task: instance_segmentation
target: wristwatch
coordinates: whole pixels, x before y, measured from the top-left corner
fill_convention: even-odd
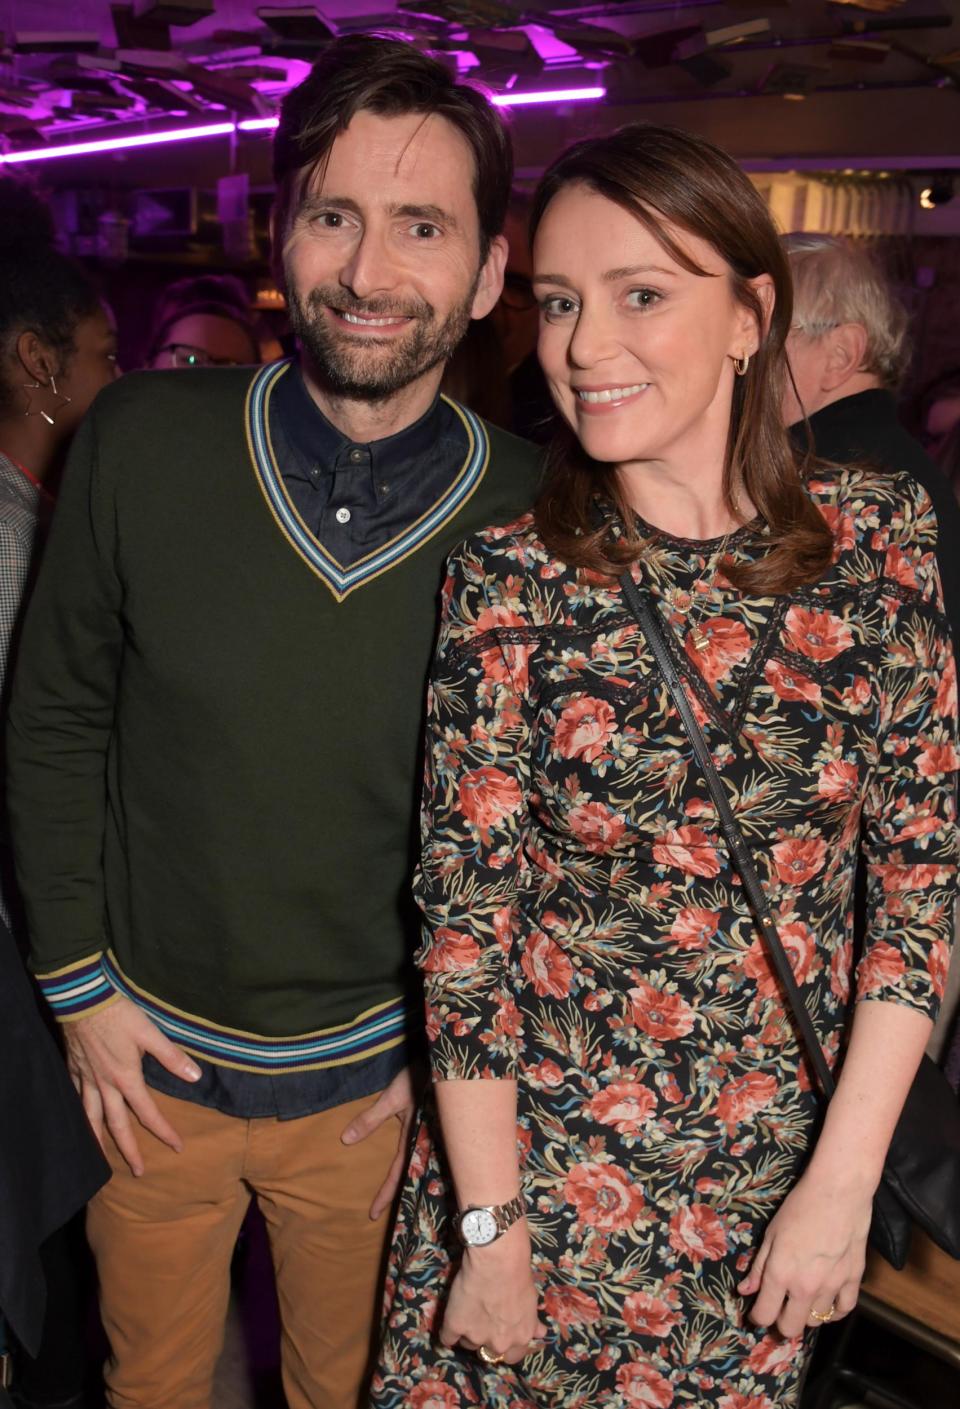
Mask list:
[[[469,1206],[458,1216],[457,1227],[460,1239],[466,1247],[476,1247],[487,1246],[497,1239],[525,1214],[525,1203],[522,1193],[505,1204],[494,1206]]]

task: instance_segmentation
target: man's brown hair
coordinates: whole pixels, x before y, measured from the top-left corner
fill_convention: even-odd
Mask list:
[[[449,121],[466,140],[474,157],[473,185],[480,225],[480,260],[485,261],[492,239],[502,232],[513,176],[512,147],[508,133],[496,109],[478,89],[457,82],[443,64],[405,42],[369,35],[349,35],[330,44],[323,52],[304,81],[288,93],[283,103],[273,149],[273,165],[277,191],[275,210],[275,239],[281,246],[310,176],[323,166],[337,136],[344,132],[357,112],[368,111],[385,117],[412,114],[437,115]]]

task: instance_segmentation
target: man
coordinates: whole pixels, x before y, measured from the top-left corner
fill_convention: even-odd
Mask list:
[[[404,1158],[411,1101],[408,1054],[416,1046],[421,1002],[408,972],[415,925],[408,896],[418,785],[422,702],[445,554],[474,529],[522,513],[535,491],[533,450],[436,395],[444,364],[472,318],[486,315],[499,296],[506,251],[500,233],[512,174],[508,138],[487,101],[408,45],[366,36],[334,42],[283,106],[275,147],[274,245],[302,355],[298,364],[134,375],[99,399],[79,438],[28,620],[12,709],[10,800],[37,975],[64,1025],[71,1067],[115,1174],[88,1218],[112,1356],[107,1372],[109,1404],[150,1409],[204,1409],[222,1336],[231,1250],[252,1189],[267,1221],[278,1282],[285,1390],[291,1409],[355,1409],[369,1354],[389,1205]]]
[[[894,394],[908,363],[907,314],[869,254],[852,244],[829,236],[790,236],[786,242],[794,283],[793,324],[786,343],[792,380],[785,389],[783,416],[799,444],[806,445],[805,414],[818,456],[839,463],[863,463],[889,470],[907,472],[922,484],[933,502],[941,528],[937,552],[947,614],[952,624],[956,650],[960,637],[960,509],[945,478],[899,421]]]

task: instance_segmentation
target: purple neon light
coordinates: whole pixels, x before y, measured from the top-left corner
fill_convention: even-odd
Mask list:
[[[231,134],[236,128],[236,124],[231,121],[147,134],[141,134],[82,142],[59,147],[44,148],[0,154],[0,164],[9,164],[51,159],[63,156],[73,156],[141,147],[205,137]]]
[[[60,146],[0,154],[0,164],[13,164],[145,147],[167,143],[230,134],[236,131],[247,132],[272,129],[279,123],[276,116],[242,120],[236,123],[231,121],[159,132],[87,141]],[[496,106],[517,106],[578,101],[594,101],[604,97],[607,91],[602,87],[584,87],[534,92],[506,93],[493,96],[491,102]]]
[[[491,102],[496,106],[519,106],[576,101],[593,101],[601,99],[607,94],[604,87],[596,86],[553,90],[537,92],[506,93],[493,96]]]

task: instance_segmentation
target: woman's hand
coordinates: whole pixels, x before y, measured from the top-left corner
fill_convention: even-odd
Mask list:
[[[760,1327],[774,1325],[787,1339],[799,1336],[806,1327],[844,1316],[855,1307],[865,1263],[866,1241],[871,1221],[873,1188],[858,1177],[846,1184],[826,1183],[807,1172],[792,1190],[770,1224],[747,1277],[739,1285],[738,1290],[746,1296],[758,1293],[749,1318]]]
[[[525,1220],[521,1219],[501,1237],[486,1247],[465,1249],[461,1265],[451,1286],[440,1335],[441,1343],[449,1348],[457,1344],[470,1351],[478,1351],[481,1346],[492,1355],[510,1363],[519,1362],[530,1352],[532,1342],[543,1337],[546,1329],[538,1317],[538,1296],[532,1273],[530,1242]]]

